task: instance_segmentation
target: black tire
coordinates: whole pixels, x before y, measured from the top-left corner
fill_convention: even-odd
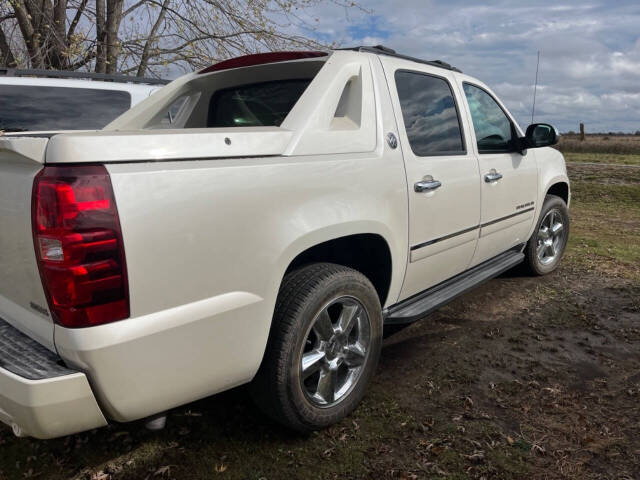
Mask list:
[[[563,199],[554,195],[547,195],[544,202],[537,222],[533,233],[526,245],[524,250],[525,256],[525,260],[523,265],[528,274],[538,276],[545,275],[554,271],[558,266],[567,244],[570,227],[570,220],[567,205]],[[548,218],[547,215],[553,210],[558,217],[562,225],[561,238],[558,239],[557,247],[554,247],[557,253],[553,258],[543,263],[538,254],[539,241],[543,241],[541,237],[540,231],[542,223]]]
[[[375,289],[366,277],[353,269],[331,263],[314,263],[293,271],[285,276],[278,296],[269,340],[262,364],[250,387],[251,394],[258,407],[279,423],[299,432],[308,432],[329,426],[339,421],[351,413],[361,401],[376,370],[382,343],[382,314],[379,299]],[[316,319],[334,299],[345,297],[357,300],[368,316],[370,342],[357,379],[336,405],[321,407],[314,404],[312,399],[305,392],[301,377],[301,362],[308,340],[308,336]],[[367,318],[360,314],[357,318]]]

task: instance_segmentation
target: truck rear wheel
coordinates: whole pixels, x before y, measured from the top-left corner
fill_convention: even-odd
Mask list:
[[[270,337],[262,365],[251,386],[252,396],[259,407],[275,420],[294,430],[305,432],[326,427],[339,421],[354,410],[363,397],[377,366],[382,342],[382,316],[380,303],[375,289],[366,277],[353,269],[329,263],[316,263],[305,266],[286,275],[278,296]]]
[[[543,204],[536,227],[524,250],[525,256],[525,267],[530,274],[537,275],[544,275],[550,273],[556,269],[564,252],[568,239],[570,222],[567,205],[562,198],[554,195],[547,195]]]

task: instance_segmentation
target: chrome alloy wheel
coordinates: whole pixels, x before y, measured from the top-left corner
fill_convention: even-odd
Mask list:
[[[334,406],[349,394],[362,374],[368,356],[371,339],[371,328],[369,316],[361,303],[353,297],[343,296],[333,300],[325,306],[312,322],[307,333],[300,364],[300,378],[302,389],[307,399],[316,407],[326,408]]]
[[[555,261],[560,254],[563,245],[564,228],[562,216],[558,210],[552,208],[545,216],[539,227],[537,238],[537,254],[540,264],[547,265]]]

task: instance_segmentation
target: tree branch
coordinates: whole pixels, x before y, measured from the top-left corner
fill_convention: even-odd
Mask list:
[[[164,0],[159,14],[146,40],[143,51],[141,57],[139,67],[136,75],[140,77],[144,76],[144,74],[147,68],[147,64],[150,56],[150,49],[156,39],[157,32],[159,28],[165,17],[170,0]]]
[[[77,9],[69,27],[66,37],[69,44],[73,36],[76,28],[85,10],[87,4],[87,0],[82,0],[81,3]]]

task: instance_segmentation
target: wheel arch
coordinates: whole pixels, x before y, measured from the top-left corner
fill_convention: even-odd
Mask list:
[[[559,197],[563,199],[568,206],[569,204],[569,197],[570,193],[569,186],[568,182],[564,181],[559,181],[550,185],[547,190],[545,195],[554,195]]]
[[[285,275],[299,267],[312,263],[321,262],[333,263],[345,266],[358,271],[364,275],[371,281],[379,296],[381,305],[384,305],[389,297],[393,272],[393,263],[391,249],[386,239],[378,233],[356,233],[326,240],[308,247],[296,255],[287,266]]]

